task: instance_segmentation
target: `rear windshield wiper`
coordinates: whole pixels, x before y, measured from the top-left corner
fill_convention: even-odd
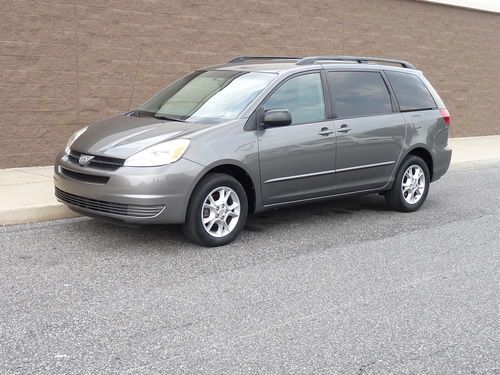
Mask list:
[[[432,110],[437,108],[428,107],[426,108],[417,108],[401,110],[401,112],[408,112],[421,111]]]
[[[183,120],[178,118],[165,116],[166,115],[156,114],[152,116],[155,118],[169,121],[186,122]]]

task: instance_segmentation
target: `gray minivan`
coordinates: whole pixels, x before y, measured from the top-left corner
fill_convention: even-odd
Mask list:
[[[64,151],[58,155],[55,165],[55,195],[72,210],[87,215],[137,223],[181,223],[189,239],[205,246],[225,245],[234,240],[242,230],[249,214],[286,205],[359,194],[382,193],[390,208],[408,213],[419,209],[425,201],[431,183],[445,174],[450,164],[451,150],[448,144],[450,116],[438,94],[419,70],[406,61],[352,56],[320,56],[301,58],[252,56],[236,58],[227,64],[200,69],[181,78],[155,95],[136,110],[89,125],[72,135]]]

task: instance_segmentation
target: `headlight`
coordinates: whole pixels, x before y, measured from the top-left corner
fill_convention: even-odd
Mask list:
[[[69,139],[65,147],[65,153],[68,154],[69,154],[71,145],[73,144],[76,139],[80,136],[87,130],[88,126],[87,126],[75,132]]]
[[[149,166],[158,166],[172,163],[180,159],[187,149],[191,141],[187,139],[177,139],[175,140],[169,141],[155,145],[137,153],[126,159],[124,166],[142,167]]]

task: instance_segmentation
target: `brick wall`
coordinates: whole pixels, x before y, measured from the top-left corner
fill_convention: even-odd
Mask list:
[[[202,66],[226,61],[234,56],[255,54],[268,55],[359,54],[407,59],[424,71],[443,97],[453,117],[452,136],[500,134],[500,15],[407,0],[176,0],[71,0],[66,1],[0,0],[0,168],[50,164],[73,131],[95,120],[133,108],[180,75]]]

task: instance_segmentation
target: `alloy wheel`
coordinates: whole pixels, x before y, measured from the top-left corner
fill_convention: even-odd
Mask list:
[[[401,187],[403,197],[407,203],[411,204],[415,204],[419,202],[423,195],[425,190],[426,182],[425,174],[421,167],[417,165],[412,165],[408,167],[403,176]]]
[[[234,190],[226,186],[217,187],[208,194],[204,201],[201,212],[201,218],[203,226],[207,233],[214,237],[222,237],[226,236],[234,230],[240,218],[240,211],[241,209],[239,197]]]

